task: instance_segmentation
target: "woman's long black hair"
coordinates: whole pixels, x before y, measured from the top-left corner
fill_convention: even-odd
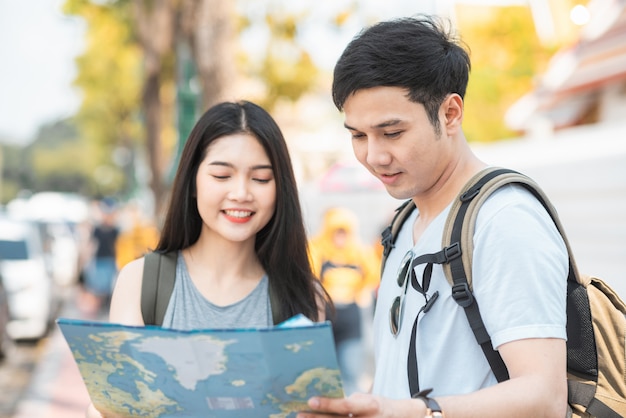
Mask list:
[[[202,220],[198,211],[195,195],[196,187],[196,176],[200,163],[204,160],[209,145],[217,139],[229,135],[244,133],[254,136],[262,145],[270,160],[274,173],[276,188],[275,212],[269,222],[256,236],[255,247],[259,259],[269,278],[270,291],[279,305],[276,311],[280,315],[274,321],[286,319],[300,312],[313,320],[318,320],[318,300],[330,301],[313,272],[307,250],[307,240],[294,173],[285,140],[280,129],[272,117],[262,107],[247,101],[219,103],[205,112],[195,125],[184,147],[173,184],[168,208],[165,218],[161,236],[156,251],[167,252],[182,250],[192,245],[198,240],[202,226]]]

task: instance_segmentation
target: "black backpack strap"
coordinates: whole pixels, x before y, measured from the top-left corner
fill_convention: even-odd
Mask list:
[[[177,256],[178,253],[175,251],[167,253],[149,252],[144,257],[144,266],[142,280],[141,303],[141,308],[144,324],[161,326],[173,289],[175,280]]]
[[[415,204],[410,198],[397,208],[390,224],[385,228],[381,234],[381,243],[383,246],[383,251],[381,263],[381,277],[388,256],[390,252],[394,247],[397,235],[403,224],[415,208]]]

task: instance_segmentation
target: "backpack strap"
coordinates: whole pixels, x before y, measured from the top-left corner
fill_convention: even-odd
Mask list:
[[[566,244],[569,256],[569,269],[568,280],[576,282],[580,281],[577,269],[573,259],[571,249],[556,211],[545,194],[537,184],[527,176],[513,170],[490,167],[476,174],[464,187],[452,206],[444,228],[443,241],[443,251],[449,251],[453,248],[460,252],[461,257],[451,258],[448,263],[443,264],[444,272],[452,287],[452,296],[459,305],[463,307],[477,341],[481,347],[499,383],[509,378],[507,369],[499,353],[493,349],[490,337],[481,318],[478,304],[472,293],[472,275],[473,235],[477,216],[479,208],[490,195],[501,187],[507,184],[518,184],[526,188],[539,200],[550,215]]]
[[[405,201],[402,205],[397,208],[391,222],[383,231],[381,235],[381,243],[383,246],[383,252],[381,262],[381,278],[387,258],[390,252],[394,248],[398,233],[403,224],[410,215],[412,211],[416,208],[415,204],[412,199],[410,199]]]
[[[177,251],[167,253],[149,252],[144,257],[144,266],[142,280],[141,303],[141,308],[144,324],[161,326],[170,298],[174,286],[176,269]]]
[[[276,325],[284,321],[289,318],[284,318],[279,308],[280,304],[279,303],[279,298],[270,280],[268,283],[268,289],[270,304],[271,309],[272,313],[273,324]]]
[[[453,272],[453,270],[462,267],[470,289],[472,282],[473,235],[479,208],[490,195],[501,187],[508,184],[516,184],[524,187],[534,195],[544,207],[554,222],[566,245],[569,256],[569,279],[582,284],[577,267],[573,258],[571,248],[556,210],[545,193],[536,182],[527,176],[514,170],[495,167],[489,167],[476,174],[473,178],[468,181],[455,200],[449,214],[444,228],[443,241],[443,248],[445,249],[458,243],[462,250],[462,259],[443,266],[445,274],[450,284],[454,286],[453,274],[461,275],[461,272]]]

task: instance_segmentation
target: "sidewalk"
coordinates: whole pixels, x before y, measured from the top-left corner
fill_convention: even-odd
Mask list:
[[[18,406],[13,418],[84,418],[87,407],[90,402],[89,396],[67,343],[55,323],[51,331],[47,345],[41,359],[34,372],[29,386]],[[75,304],[75,296],[68,299],[59,316],[74,318],[83,318]]]

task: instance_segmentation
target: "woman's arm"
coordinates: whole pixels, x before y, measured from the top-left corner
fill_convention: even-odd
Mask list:
[[[129,263],[122,268],[117,278],[111,301],[109,313],[109,322],[116,323],[127,325],[144,325],[143,318],[141,312],[141,290],[144,259],[140,258]],[[87,407],[86,418],[103,418],[102,414],[98,411],[92,403]]]

